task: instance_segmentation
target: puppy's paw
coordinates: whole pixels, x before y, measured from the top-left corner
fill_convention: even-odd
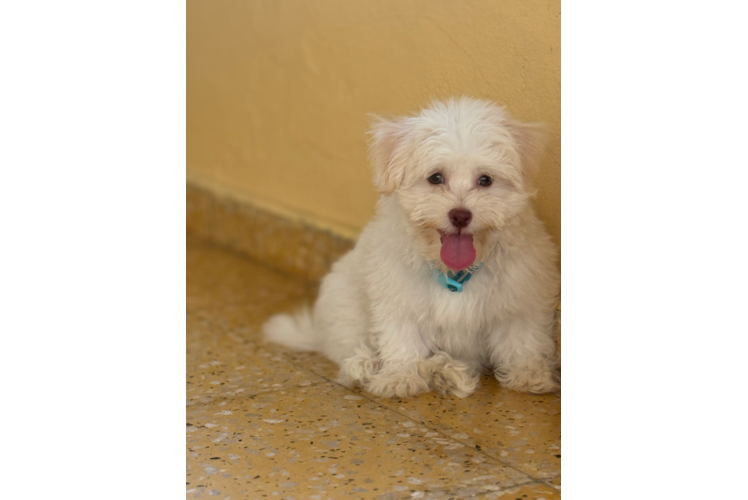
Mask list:
[[[479,380],[479,378],[472,368],[467,364],[460,361],[456,361],[444,354],[435,356],[429,360],[432,384],[434,390],[441,394],[446,396],[453,395],[457,397],[463,398],[468,396],[474,392]]]
[[[342,363],[338,378],[336,382],[351,389],[357,385],[366,386],[380,368],[381,364],[381,360],[377,359],[371,352],[363,351],[357,351],[356,355],[347,359]]]
[[[383,397],[411,397],[429,391],[429,383],[416,373],[407,371],[384,371],[373,376],[370,381],[365,387],[366,390],[376,396]]]
[[[560,375],[557,370],[533,368],[525,368],[505,371],[499,370],[495,371],[495,376],[502,386],[512,390],[537,394],[556,392],[560,389]]]

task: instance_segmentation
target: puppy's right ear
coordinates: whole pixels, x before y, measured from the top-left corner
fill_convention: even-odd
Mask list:
[[[389,120],[373,115],[373,123],[369,133],[370,140],[369,147],[369,155],[373,171],[374,183],[380,192],[386,195],[392,194],[400,185],[405,175],[407,155],[407,148],[406,141],[410,127],[406,119]]]

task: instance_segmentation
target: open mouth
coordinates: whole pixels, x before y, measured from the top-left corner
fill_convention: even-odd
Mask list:
[[[457,233],[446,233],[439,231],[441,238],[441,245],[440,257],[443,263],[449,268],[456,271],[464,269],[475,263],[476,253],[473,243],[473,234],[461,233],[458,229]]]

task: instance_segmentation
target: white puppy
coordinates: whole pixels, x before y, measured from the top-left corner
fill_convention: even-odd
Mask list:
[[[559,389],[558,358],[555,342],[555,311],[561,284],[555,245],[534,213],[530,200],[540,143],[537,127],[516,121],[501,107],[485,101],[463,98],[436,103],[416,116],[375,122],[371,131],[370,154],[375,184],[381,193],[376,215],[363,231],[354,249],[338,261],[323,281],[313,312],[273,316],[264,326],[266,339],[298,349],[320,351],[341,366],[339,382],[349,386],[358,384],[377,396],[412,396],[432,389],[464,398],[474,391],[481,372],[490,368],[505,388],[536,393],[550,392]]]

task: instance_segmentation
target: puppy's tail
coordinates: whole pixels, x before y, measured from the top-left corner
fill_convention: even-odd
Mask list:
[[[314,332],[312,314],[309,308],[306,307],[293,315],[287,314],[279,314],[271,317],[263,326],[263,333],[266,341],[281,344],[300,351],[312,351],[319,350],[321,346],[320,340]]]

